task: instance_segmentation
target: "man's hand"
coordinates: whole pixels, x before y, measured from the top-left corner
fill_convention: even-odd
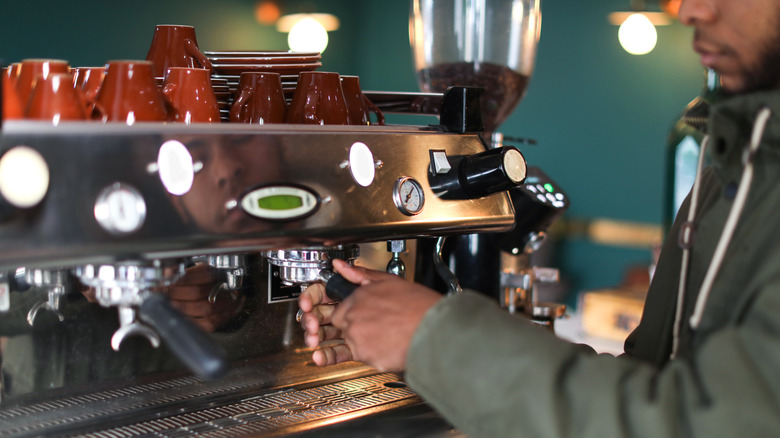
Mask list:
[[[184,275],[174,284],[169,287],[167,293],[172,305],[202,329],[207,332],[213,332],[225,324],[237,314],[243,306],[246,296],[240,295],[235,299],[227,293],[218,294],[214,303],[209,302],[208,298],[213,287],[219,284],[221,280],[218,276],[216,271],[207,264],[199,263],[187,269]]]
[[[440,294],[421,285],[413,283],[387,273],[352,266],[341,260],[333,260],[334,270],[342,275],[347,280],[360,285],[353,294],[337,306],[326,296],[324,286],[320,284],[311,285],[299,296],[299,305],[303,312],[301,323],[305,331],[305,341],[308,346],[314,348],[325,342],[320,349],[314,352],[313,359],[317,365],[329,365],[351,360],[362,361],[382,371],[399,371],[404,369],[407,351],[413,335],[426,312],[441,298]],[[340,343],[326,342],[340,339]]]

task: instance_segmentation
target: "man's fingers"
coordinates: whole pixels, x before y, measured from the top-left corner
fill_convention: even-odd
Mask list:
[[[309,348],[317,348],[322,342],[330,340],[341,339],[341,332],[336,328],[331,325],[326,325],[320,327],[317,331],[307,332],[304,337],[305,343]]]
[[[370,271],[363,268],[354,266],[342,260],[336,259],[333,262],[334,270],[350,282],[362,285],[376,280],[376,276],[372,275],[375,271]]]
[[[186,269],[185,274],[176,282],[179,284],[197,284],[210,283],[216,281],[217,277],[216,270],[204,263],[198,263]]]
[[[206,301],[184,301],[172,300],[171,305],[185,315],[194,318],[207,316],[214,313],[213,305]]]
[[[336,306],[330,305],[322,305],[315,308],[310,312],[304,313],[301,318],[301,325],[306,332],[314,332],[318,331],[320,326],[329,324],[331,323],[332,315]]]
[[[332,365],[353,360],[352,352],[351,351],[347,344],[336,344],[327,346],[315,351],[312,356],[314,363],[319,366]]]
[[[357,284],[363,285],[374,282],[397,278],[397,277],[386,272],[351,265],[343,260],[335,259],[333,262],[333,266],[335,271],[343,276],[347,280]]]
[[[197,285],[174,285],[169,288],[168,294],[171,299],[181,301],[195,301],[204,300],[210,295],[210,287],[205,287]]]
[[[310,312],[317,306],[332,302],[325,293],[325,288],[323,284],[319,283],[314,283],[305,289],[298,298],[298,306],[305,312]]]

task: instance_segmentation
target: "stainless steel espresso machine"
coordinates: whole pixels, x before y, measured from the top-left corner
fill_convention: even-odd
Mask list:
[[[58,435],[127,436],[217,432],[225,435],[290,433],[392,407],[420,405],[420,400],[394,374],[380,374],[358,363],[321,369],[309,364],[310,351],[302,348],[294,301],[303,286],[322,279],[333,258],[356,260],[361,242],[392,241],[386,261],[399,270],[399,241],[424,236],[443,236],[476,231],[509,231],[516,218],[507,190],[526,181],[525,160],[516,148],[488,149],[474,126],[480,125],[472,88],[455,88],[446,93],[368,93],[378,106],[442,108],[440,126],[213,125],[61,123],[14,121],[3,124],[0,139],[0,191],[2,198],[0,229],[2,384],[0,435]],[[197,283],[189,274],[207,265],[210,303],[235,303],[236,311],[212,333],[202,330],[197,318],[186,318],[169,300],[175,287]]]
[[[296,298],[307,284],[332,281],[331,260],[338,258],[399,274],[441,281],[443,293],[458,293],[463,270],[446,251],[445,242],[459,236],[498,235],[493,256],[523,257],[533,250],[550,222],[569,205],[565,195],[537,168],[528,166],[517,147],[493,145],[485,134],[482,88],[456,85],[440,91],[415,93],[365,92],[369,100],[384,112],[438,116],[438,124],[352,126],[135,123],[132,127],[121,123],[5,121],[0,129],[0,436],[171,437],[189,435],[216,437],[251,436],[459,436],[406,385],[401,374],[379,372],[357,362],[322,368],[313,365],[296,318]],[[501,278],[501,305],[535,321],[550,324],[559,309],[537,302],[533,285],[556,277],[516,258],[504,268],[482,266]],[[386,243],[387,253],[378,262],[366,263],[362,250]]]

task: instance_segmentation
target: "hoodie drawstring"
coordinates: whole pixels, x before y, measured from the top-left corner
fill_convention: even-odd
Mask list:
[[[754,171],[753,166],[753,158],[760,145],[768,121],[771,116],[771,109],[762,107],[755,120],[749,146],[744,152],[743,157],[744,168],[736,196],[700,289],[692,315],[689,321],[690,327],[694,330],[699,327],[705,307],[715,280],[745,204],[751,185]],[[708,135],[703,141],[697,166],[697,171],[692,192],[692,198],[687,220],[680,230],[680,244],[683,250],[673,333],[673,342],[671,355],[672,359],[676,358],[678,353],[689,261],[692,242],[693,228],[700,188],[700,179],[703,166],[705,151],[710,139]]]

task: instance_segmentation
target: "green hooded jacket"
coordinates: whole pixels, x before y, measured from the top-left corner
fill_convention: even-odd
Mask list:
[[[679,230],[688,213],[692,198],[686,200],[664,246],[649,291],[641,324],[627,340],[625,356],[595,355],[501,309],[493,301],[472,292],[446,298],[429,310],[414,336],[407,358],[406,378],[410,385],[458,429],[471,437],[616,437],[741,437],[780,437],[780,91],[732,97],[712,109],[709,149],[713,164],[700,175],[701,190],[693,226],[693,239],[682,310],[677,358],[670,359],[683,251],[678,244]],[[703,309],[702,318],[695,330],[689,323],[701,286],[732,207],[744,171],[743,156],[754,130],[760,137],[760,146],[753,158],[754,173],[745,204]],[[772,111],[764,130],[754,126],[759,111],[767,107]]]

